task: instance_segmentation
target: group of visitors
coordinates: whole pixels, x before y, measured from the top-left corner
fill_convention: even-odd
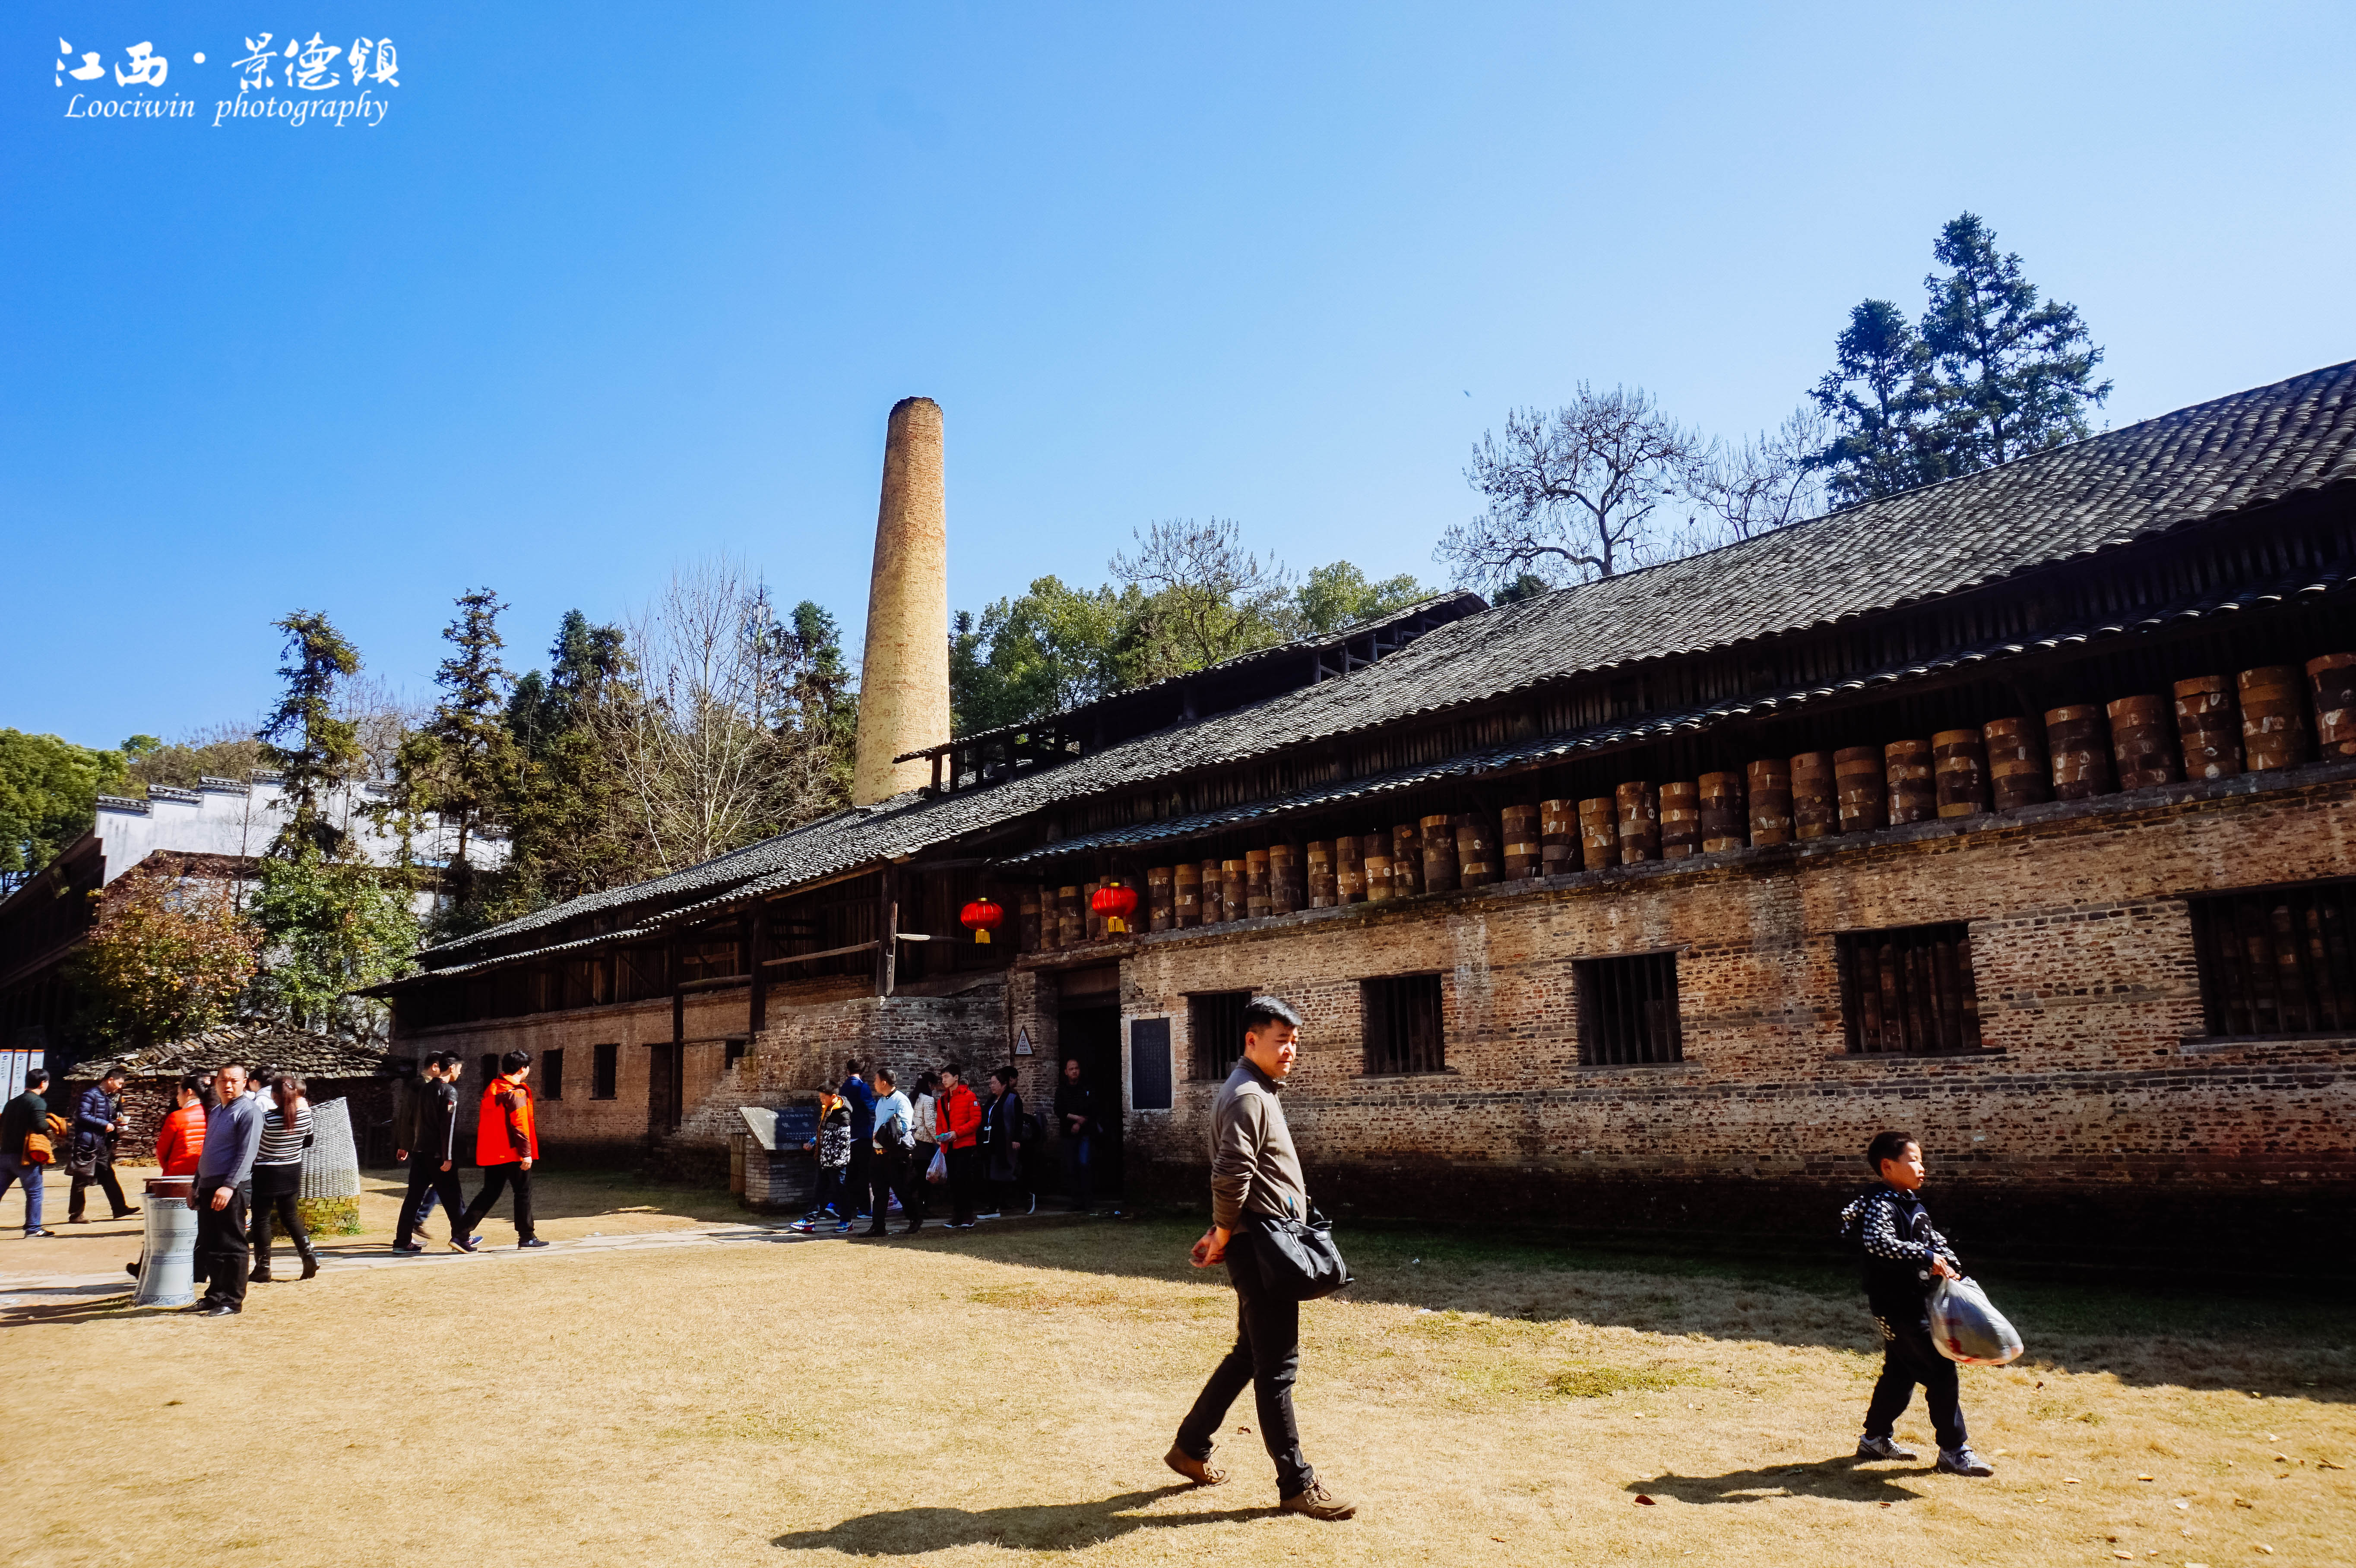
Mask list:
[[[817,1177],[809,1210],[795,1230],[848,1234],[864,1221],[866,1237],[884,1237],[895,1202],[909,1234],[922,1229],[928,1213],[930,1187],[945,1189],[951,1231],[1037,1207],[1029,1174],[1048,1130],[1044,1119],[1025,1107],[1012,1064],[989,1072],[986,1100],[967,1085],[965,1065],[955,1061],[922,1073],[905,1093],[893,1070],[852,1058],[839,1086],[820,1091],[818,1126],[803,1147],[817,1157]],[[1102,1129],[1097,1100],[1077,1059],[1065,1061],[1055,1098],[1056,1129],[1072,1209],[1086,1214],[1092,1207],[1091,1170]]]
[[[471,1203],[463,1203],[458,1165],[459,1083],[466,1063],[459,1052],[436,1052],[424,1059],[419,1079],[397,1105],[393,1137],[397,1161],[408,1166],[409,1179],[397,1223],[393,1251],[412,1255],[424,1250],[419,1235],[437,1200],[444,1211],[453,1247],[472,1253],[481,1245],[475,1233],[504,1192],[512,1192],[512,1215],[519,1249],[541,1249],[550,1244],[536,1236],[530,1173],[539,1155],[533,1093],[528,1083],[532,1062],[530,1053],[513,1050],[499,1059],[499,1071],[481,1093],[476,1133],[475,1158],[483,1174],[483,1186]]]
[[[192,1177],[188,1203],[198,1215],[194,1268],[206,1288],[187,1312],[217,1317],[241,1313],[249,1282],[270,1282],[273,1230],[282,1224],[302,1264],[301,1278],[314,1278],[320,1264],[298,1211],[304,1156],[313,1142],[313,1120],[303,1078],[293,1072],[251,1075],[242,1063],[230,1063],[209,1074],[185,1076],[175,1088],[176,1107],[158,1131],[157,1154],[165,1177]]]

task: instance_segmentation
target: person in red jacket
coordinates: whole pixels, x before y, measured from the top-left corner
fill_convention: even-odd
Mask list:
[[[168,1115],[159,1127],[155,1153],[164,1177],[196,1176],[207,1126],[202,1080],[193,1074],[181,1077],[176,1090],[176,1109]]]
[[[536,1238],[531,1208],[530,1169],[538,1156],[531,1093],[525,1083],[531,1066],[530,1053],[513,1050],[501,1057],[501,1072],[486,1086],[478,1116],[477,1157],[485,1176],[485,1186],[466,1210],[458,1230],[469,1240],[503,1190],[511,1186],[514,1193],[513,1215],[520,1249],[545,1247],[548,1243]]]
[[[980,1182],[980,1155],[978,1136],[982,1116],[978,1100],[962,1081],[962,1065],[953,1062],[941,1069],[942,1086],[936,1099],[937,1139],[948,1162],[952,1211],[951,1229],[970,1229],[976,1224],[976,1196]]]
[[[177,1108],[166,1116],[159,1127],[155,1151],[164,1177],[193,1177],[197,1175],[208,1123],[203,1098],[205,1081],[197,1075],[186,1075],[179,1079],[175,1093]],[[137,1279],[144,1265],[145,1253],[139,1260],[126,1264],[126,1273]]]

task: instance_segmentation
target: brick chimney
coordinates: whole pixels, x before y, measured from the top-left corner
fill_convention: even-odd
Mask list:
[[[929,398],[907,398],[894,406],[889,418],[867,618],[852,790],[853,805],[867,805],[930,783],[930,763],[923,762],[894,764],[894,757],[950,740],[942,411]]]

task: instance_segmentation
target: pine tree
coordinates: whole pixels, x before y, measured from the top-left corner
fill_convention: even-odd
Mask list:
[[[335,715],[337,684],[359,671],[359,655],[322,613],[298,611],[273,624],[287,636],[279,674],[284,684],[280,699],[256,735],[263,744],[263,764],[277,773],[291,816],[273,843],[273,854],[286,859],[305,846],[332,859],[343,854],[347,835],[328,816],[328,796],[359,773],[365,763],[356,723]]]
[[[483,896],[483,914],[491,919],[511,918],[553,902],[632,880],[646,857],[620,795],[618,767],[605,732],[609,704],[629,701],[626,637],[620,627],[594,625],[578,609],[566,612],[550,652],[550,674],[533,670],[516,681],[506,720],[519,756],[514,784],[502,813],[510,836],[509,865]]]
[[[509,723],[509,676],[498,656],[504,645],[496,620],[505,606],[485,588],[457,597],[458,613],[442,635],[455,648],[437,668],[435,680],[443,695],[422,731],[403,746],[396,770],[399,784],[436,817],[450,844],[444,874],[451,904],[444,923],[453,931],[467,929],[479,922],[476,841],[498,821],[502,807],[514,797],[519,757]]]
[[[1944,226],[1933,256],[1949,272],[1925,277],[1930,301],[1920,334],[1936,376],[1935,400],[1961,472],[2000,463],[2090,434],[2086,410],[2106,400],[2113,383],[2093,381],[2104,352],[2094,345],[2074,305],[2060,302],[2040,303],[2039,290],[2025,278],[2019,255],[1997,251],[1995,233],[1976,215],[1966,211]]]
[[[1813,466],[1829,470],[1828,486],[1836,504],[1846,505],[1893,494],[1944,476],[1947,465],[1933,420],[1929,351],[1902,312],[1892,302],[1868,299],[1852,309],[1849,324],[1836,339],[1836,364],[1811,392],[1815,401],[1832,422],[1835,437],[1811,459]]]

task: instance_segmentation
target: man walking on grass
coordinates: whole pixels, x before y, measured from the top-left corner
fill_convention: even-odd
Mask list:
[[[412,1140],[408,1147],[397,1150],[397,1157],[409,1165],[409,1179],[399,1218],[393,1248],[397,1253],[414,1253],[424,1250],[412,1236],[422,1228],[437,1195],[452,1229],[451,1243],[462,1251],[474,1252],[479,1244],[467,1233],[463,1196],[455,1166],[455,1131],[460,1108],[455,1083],[463,1070],[463,1057],[455,1053],[435,1053],[426,1058],[422,1077],[412,1092],[412,1114],[402,1136]]]
[[[532,1097],[526,1082],[532,1060],[529,1052],[512,1050],[500,1059],[501,1072],[487,1087],[478,1110],[477,1161],[484,1174],[484,1187],[458,1221],[458,1230],[469,1241],[505,1189],[513,1187],[513,1217],[520,1250],[547,1246],[536,1237],[532,1209],[530,1171],[538,1154]],[[463,1250],[475,1250],[453,1235]]]
[[[1349,1520],[1355,1506],[1335,1497],[1320,1483],[1301,1450],[1291,1393],[1299,1361],[1299,1301],[1269,1287],[1261,1264],[1262,1221],[1311,1210],[1301,1167],[1278,1095],[1295,1061],[1301,1019],[1294,1008],[1278,998],[1253,997],[1246,1008],[1244,1054],[1214,1101],[1212,1135],[1212,1228],[1192,1247],[1191,1261],[1198,1268],[1226,1261],[1237,1298],[1238,1335],[1235,1346],[1212,1374],[1182,1426],[1164,1463],[1198,1485],[1220,1485],[1227,1474],[1209,1465],[1215,1436],[1234,1400],[1248,1382],[1254,1387],[1258,1427],[1276,1468],[1281,1509],[1323,1520]]]

